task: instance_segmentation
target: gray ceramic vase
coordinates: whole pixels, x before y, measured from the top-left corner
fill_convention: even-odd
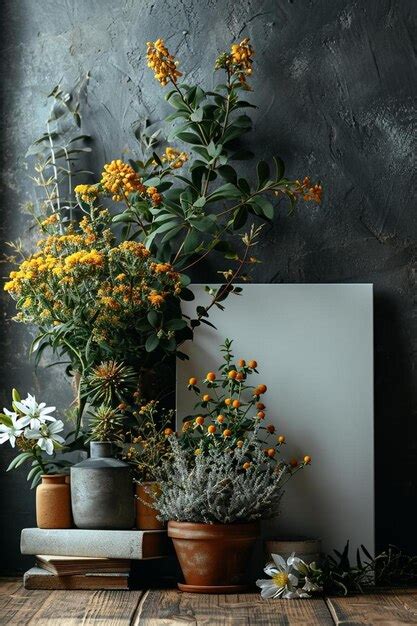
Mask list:
[[[71,500],[74,523],[77,528],[86,529],[131,529],[134,525],[135,513],[133,489],[133,483],[128,464],[112,456],[112,444],[108,442],[90,442],[90,458],[71,467]]]

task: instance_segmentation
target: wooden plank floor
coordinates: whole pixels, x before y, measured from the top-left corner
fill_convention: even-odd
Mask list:
[[[361,624],[375,624],[387,626],[417,624],[417,589],[401,589],[375,592],[367,595],[307,600],[262,600],[257,593],[234,595],[202,595],[183,593],[173,590],[127,591],[29,591],[24,589],[19,579],[0,579],[0,625],[21,626],[102,626],[183,626],[188,623],[197,626],[223,626],[332,625],[355,626]]]

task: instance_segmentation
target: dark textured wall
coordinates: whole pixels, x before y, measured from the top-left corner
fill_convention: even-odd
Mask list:
[[[131,130],[144,115],[156,122],[167,109],[162,92],[145,63],[145,41],[163,36],[191,79],[212,83],[212,65],[218,52],[248,34],[256,49],[253,101],[261,107],[254,113],[255,130],[248,142],[260,158],[277,153],[285,158],[290,173],[297,176],[308,174],[323,180],[326,190],[323,206],[302,206],[296,216],[288,219],[283,208],[273,227],[267,229],[258,255],[266,262],[257,268],[255,279],[260,282],[373,282],[375,286],[376,446],[377,545],[393,542],[416,552],[415,522],[407,512],[417,497],[417,435],[416,412],[417,319],[415,308],[417,292],[415,188],[416,62],[414,0],[98,0],[3,0],[1,14],[2,143],[1,148],[1,241],[22,237],[28,247],[33,236],[18,206],[30,198],[30,184],[22,157],[28,144],[41,133],[46,113],[45,94],[63,77],[67,86],[86,71],[92,72],[84,114],[84,129],[96,137],[94,167],[99,168],[106,159],[138,149]],[[10,321],[13,308],[2,295],[1,357],[1,401],[7,403],[11,386],[39,394],[63,409],[72,397],[67,380],[59,370],[46,368],[47,359],[35,373],[26,356],[32,333]],[[28,490],[24,472],[0,473],[1,498],[0,531],[3,570],[9,572],[28,563],[18,556],[18,538],[21,527],[33,523],[33,494]],[[12,456],[5,445],[0,452],[2,469]],[[209,266],[200,280],[216,279],[215,266]]]

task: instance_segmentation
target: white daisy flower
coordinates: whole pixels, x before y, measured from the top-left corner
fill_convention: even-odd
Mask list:
[[[56,418],[49,414],[56,410],[56,407],[47,407],[46,403],[42,402],[38,404],[35,397],[30,394],[29,393],[27,398],[23,400],[14,402],[14,407],[23,414],[25,421],[25,425],[30,425],[30,429],[39,429],[40,425],[45,423],[47,421],[54,422]]]
[[[16,438],[22,435],[26,423],[24,418],[19,418],[17,414],[8,410],[9,409],[4,408],[3,410],[5,415],[9,418],[9,424],[0,423],[0,444],[4,444],[7,440],[14,449],[15,446]]]
[[[302,597],[298,588],[299,581],[298,576],[293,572],[296,572],[295,564],[300,560],[291,555],[286,561],[279,555],[271,554],[273,562],[267,564],[264,571],[271,579],[260,579],[256,581],[257,586],[261,588],[261,597],[265,599],[268,598],[280,598],[289,599]]]
[[[64,429],[64,423],[60,420],[56,420],[49,424],[40,424],[39,428],[31,429],[26,429],[25,436],[29,439],[37,439],[37,445],[49,455],[53,455],[54,448],[64,444],[65,440],[63,437],[57,434]]]

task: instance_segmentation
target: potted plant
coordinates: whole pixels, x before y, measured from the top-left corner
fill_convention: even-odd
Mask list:
[[[155,502],[161,520],[168,522],[168,533],[172,540],[186,580],[178,585],[181,590],[211,593],[242,592],[250,582],[247,569],[252,548],[259,535],[259,521],[276,515],[285,483],[298,471],[312,461],[308,455],[300,462],[294,459],[288,463],[281,458],[280,451],[285,442],[285,435],[276,435],[273,425],[263,426],[266,407],[259,399],[267,390],[263,383],[253,386],[248,384],[247,378],[258,370],[256,361],[234,360],[229,339],[222,345],[223,363],[219,368],[220,374],[209,372],[204,382],[212,391],[212,395],[204,393],[196,407],[201,413],[185,419],[178,440],[173,434],[169,436],[173,456],[166,464],[167,481],[160,484],[161,491]],[[194,376],[189,382],[190,389],[202,396]]]
[[[69,463],[63,460],[56,459],[56,453],[64,449],[65,440],[60,434],[64,428],[63,422],[52,415],[55,410],[54,406],[47,407],[44,402],[38,403],[35,397],[30,394],[25,399],[21,399],[19,392],[13,388],[12,397],[12,410],[4,408],[0,416],[0,445],[8,441],[13,448],[17,448],[19,452],[9,465],[7,471],[17,468],[26,463],[30,463],[31,467],[26,480],[31,481],[31,489],[37,485],[36,494],[36,519],[38,528],[70,528],[72,524],[70,500],[70,489],[66,479],[66,474],[61,472]]]
[[[174,419],[174,412],[161,407],[158,401],[153,400],[145,403],[139,402],[138,406],[129,407],[131,414],[135,420],[128,434],[131,441],[124,455],[125,460],[130,464],[133,470],[136,487],[136,528],[154,530],[165,528],[165,524],[157,518],[157,511],[154,505],[154,500],[160,493],[160,483],[166,480],[163,469],[165,463],[171,456],[171,448],[167,438],[173,433],[172,426]]]

